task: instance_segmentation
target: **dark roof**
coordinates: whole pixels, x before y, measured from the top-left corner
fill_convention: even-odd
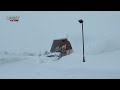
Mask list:
[[[56,47],[61,46],[65,44],[67,44],[67,48],[66,46],[67,49],[72,49],[72,47],[70,43],[67,39],[68,38],[61,38],[63,39],[58,39],[54,40],[51,48],[50,52],[56,52]],[[64,39],[64,43],[63,41]],[[60,51],[59,50],[59,52],[60,52]]]

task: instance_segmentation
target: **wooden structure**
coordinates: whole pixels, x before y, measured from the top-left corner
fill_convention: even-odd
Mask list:
[[[56,52],[64,53],[64,55],[67,55],[72,53],[73,52],[72,47],[70,43],[67,39],[68,38],[64,38],[62,39],[58,39],[54,40],[50,51],[51,53]]]

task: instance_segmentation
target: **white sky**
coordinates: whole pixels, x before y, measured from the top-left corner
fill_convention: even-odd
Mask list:
[[[68,34],[68,37],[71,41],[73,47],[81,46],[82,45],[81,34],[81,26],[78,22],[79,18],[84,20],[85,43],[87,51],[85,52],[94,52],[99,51],[104,49],[108,50],[110,48],[119,48],[120,44],[119,38],[120,28],[120,12],[118,11],[110,11],[112,12],[106,11],[0,11],[0,50],[7,50],[16,51],[16,50],[20,51],[28,50],[37,51],[41,50],[50,49],[52,44],[53,39],[66,37]],[[5,18],[8,16],[20,16],[20,18],[19,22],[10,22]],[[77,50],[77,47],[73,49]]]

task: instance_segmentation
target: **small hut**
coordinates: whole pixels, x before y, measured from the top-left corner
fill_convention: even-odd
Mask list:
[[[70,43],[67,38],[61,38],[63,39],[58,39],[54,40],[50,51],[51,53],[56,52],[60,52],[62,54],[67,55],[72,53],[73,51],[72,47]]]

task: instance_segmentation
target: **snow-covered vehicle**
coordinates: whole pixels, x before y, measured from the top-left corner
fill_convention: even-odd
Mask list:
[[[47,62],[51,61],[49,62],[54,61],[60,60],[61,57],[61,53],[57,52],[53,53],[51,53],[45,54],[40,56],[41,63]]]
[[[59,52],[56,52],[48,54],[47,53],[46,57],[57,57],[59,60],[61,57],[61,53]]]

